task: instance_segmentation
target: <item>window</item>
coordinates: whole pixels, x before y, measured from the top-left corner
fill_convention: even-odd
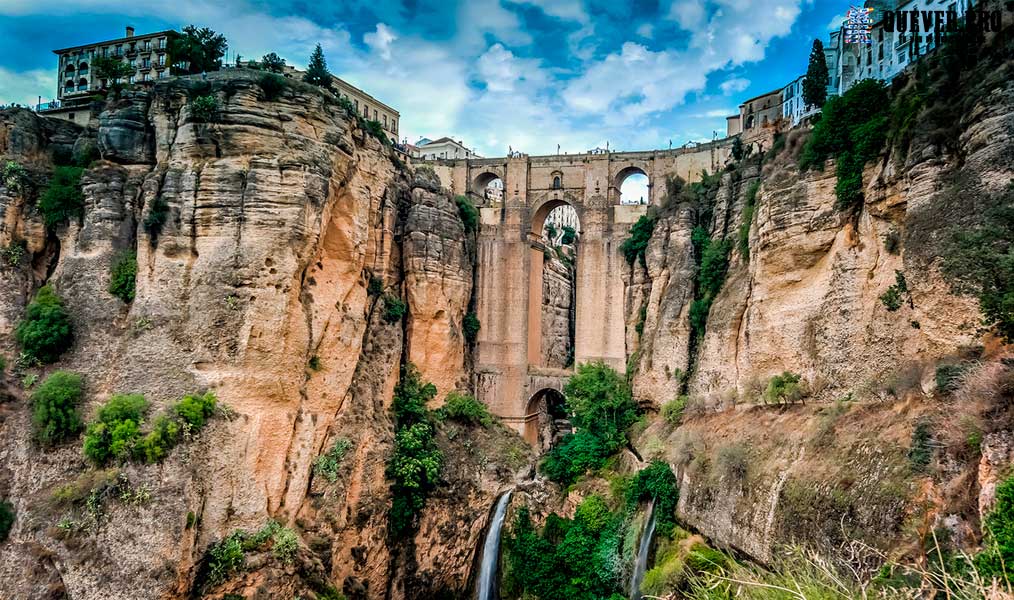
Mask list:
[[[69,113],[68,116],[70,120],[74,120],[75,116],[75,113]]]
[[[385,113],[382,117],[383,125],[384,128],[387,128],[388,123],[387,122],[387,116]]]
[[[150,59],[146,57],[142,61],[142,68],[146,68],[144,69],[150,68],[151,64]]]
[[[146,72],[142,74],[142,81],[146,82],[149,81],[149,74],[150,73]]]
[[[377,109],[374,109],[373,112],[373,119],[374,121],[378,120],[378,113]]]
[[[158,72],[158,79],[165,79],[166,77],[166,71],[163,70]]]
[[[166,47],[166,38],[160,38],[158,41],[158,46],[156,46],[160,49],[165,49]]]
[[[136,68],[136,60],[134,59],[130,59],[129,62],[129,66],[132,68]]]
[[[145,40],[144,42],[144,46],[143,46],[145,51],[150,51],[151,49],[151,41],[149,40]]]
[[[123,52],[123,50],[122,45],[116,45],[115,50],[115,55],[118,56],[122,56]]]
[[[135,74],[134,76],[133,74],[128,77],[128,83],[132,84],[135,83]]]
[[[554,176],[553,181],[553,189],[561,189],[562,187],[561,177],[557,175],[558,176]]]
[[[164,54],[159,54],[157,58],[157,64],[161,66],[165,65],[166,55]]]

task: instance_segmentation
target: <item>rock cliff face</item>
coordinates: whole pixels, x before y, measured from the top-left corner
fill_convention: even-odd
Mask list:
[[[7,357],[17,357],[12,333],[36,287],[46,281],[64,298],[75,327],[75,344],[56,366],[84,374],[88,397],[81,409],[86,418],[113,392],[142,392],[157,409],[189,392],[212,388],[230,411],[160,466],[129,465],[122,470],[132,484],[150,489],[151,501],[138,507],[112,501],[88,533],[54,535],[62,513],[44,508],[53,490],[87,471],[77,440],[48,453],[33,446],[26,393],[10,378],[0,430],[0,495],[11,498],[19,514],[11,541],[0,548],[0,597],[41,597],[40,586],[73,598],[171,598],[188,594],[206,547],[236,529],[255,530],[270,517],[295,528],[317,568],[279,570],[272,577],[291,580],[285,587],[258,570],[221,590],[300,589],[299,578],[317,572],[354,597],[424,597],[430,590],[462,588],[488,505],[513,474],[498,456],[485,456],[481,468],[459,468],[447,474],[468,504],[436,501],[427,515],[411,556],[394,556],[386,541],[386,512],[390,502],[384,471],[394,436],[390,402],[401,364],[410,361],[443,393],[468,384],[461,322],[471,295],[472,253],[456,208],[432,177],[408,175],[389,149],[365,131],[331,97],[303,84],[289,84],[279,97],[268,102],[255,74],[213,75],[208,83],[180,79],[108,104],[93,131],[19,111],[0,112],[0,154],[27,167],[37,190],[44,186],[54,152],[95,144],[102,155],[81,177],[85,203],[82,219],[47,233],[30,192],[19,194],[0,186],[0,247],[25,242],[28,256],[17,265],[0,267],[0,348]],[[128,306],[107,292],[110,264],[121,251],[137,249],[136,299]],[[352,443],[335,483],[314,475],[314,460],[341,437]],[[199,122],[189,113],[189,97],[215,95],[220,107],[211,122]],[[406,323],[387,317],[387,303],[402,297],[408,304]],[[437,536],[454,519],[463,519],[471,528]],[[159,231],[142,224],[160,211],[167,216]],[[502,431],[487,446],[514,442]],[[404,583],[391,588],[395,571]],[[415,568],[427,576],[412,579]]]
[[[948,422],[983,423],[983,397],[970,393],[943,410],[933,381],[935,365],[967,347],[986,347],[981,369],[995,380],[1005,353],[990,335],[983,335],[976,299],[953,294],[939,272],[941,247],[951,227],[984,207],[1014,179],[1014,85],[992,76],[979,91],[979,101],[961,119],[957,148],[948,153],[917,134],[909,153],[895,151],[865,168],[865,205],[854,214],[836,209],[834,168],[800,174],[797,164],[802,132],[790,132],[786,150],[747,160],[724,174],[709,195],[711,239],[733,239],[729,271],[708,315],[706,331],[696,346],[690,340],[689,310],[697,274],[691,232],[698,219],[694,204],[677,204],[661,211],[642,266],[635,261],[628,276],[626,308],[635,397],[657,408],[681,394],[688,394],[687,415],[679,428],[657,422],[637,440],[641,453],[667,459],[681,476],[680,516],[710,538],[766,561],[778,543],[797,541],[836,552],[845,532],[875,545],[894,545],[903,524],[916,525],[920,533],[945,524],[960,539],[972,541],[981,510],[968,483],[977,478],[995,482],[995,464],[1006,463],[1006,420],[992,421],[985,431],[995,431],[981,464],[951,446],[940,452],[941,474],[929,477],[913,471],[906,456],[920,422],[931,423],[934,439],[947,437]],[[787,371],[801,375],[814,400],[844,403],[779,410],[763,407],[763,388],[772,376]],[[903,274],[912,298],[892,313],[879,298],[896,280],[896,272]],[[758,185],[746,254],[735,244],[751,185]],[[843,524],[820,525],[817,514],[845,514]],[[644,335],[631,334],[631,323],[644,322]],[[875,401],[862,409],[849,407],[858,399]],[[988,498],[989,484],[979,487]]]
[[[574,302],[574,269],[572,264],[565,263],[559,256],[547,256],[543,264],[542,325],[541,323],[543,345],[542,350],[542,366],[554,368],[565,368],[573,362]]]

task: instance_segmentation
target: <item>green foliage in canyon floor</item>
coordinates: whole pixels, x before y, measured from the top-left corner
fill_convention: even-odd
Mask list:
[[[44,447],[51,447],[78,434],[84,428],[78,409],[83,393],[83,380],[80,374],[64,371],[56,371],[48,376],[31,395],[33,432],[36,440]]]
[[[637,419],[637,407],[631,396],[629,385],[615,370],[602,362],[582,363],[565,388],[566,407],[578,432],[566,435],[545,457],[541,465],[542,472],[552,480],[565,484],[571,483],[586,472],[600,468],[608,457],[617,451],[627,443],[627,430]]]
[[[60,299],[49,285],[41,287],[28,307],[24,318],[16,328],[15,337],[27,359],[43,363],[54,363],[69,348],[73,340],[72,326],[69,314]]]
[[[444,405],[436,411],[438,419],[449,419],[468,424],[489,427],[493,425],[493,416],[489,411],[487,406],[470,395],[453,391],[448,394]]]

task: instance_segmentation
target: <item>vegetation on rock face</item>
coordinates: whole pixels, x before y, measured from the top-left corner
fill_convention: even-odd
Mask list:
[[[806,395],[806,384],[801,382],[801,376],[792,372],[786,371],[781,374],[773,377],[769,380],[764,393],[764,399],[765,403],[779,404],[787,403],[792,403],[804,399]]]
[[[493,417],[486,405],[480,402],[470,395],[453,391],[448,394],[444,405],[436,412],[439,419],[449,419],[464,423],[489,427],[493,425]]]
[[[396,323],[400,321],[407,311],[407,306],[405,302],[392,294],[385,294],[383,297],[385,310],[383,317],[388,323]]]
[[[344,458],[352,447],[352,441],[346,438],[338,438],[328,451],[321,455],[315,460],[313,465],[314,473],[323,477],[330,483],[334,483],[338,478],[338,470]]]
[[[655,504],[656,526],[659,533],[667,537],[671,535],[676,525],[676,508],[679,497],[679,492],[675,475],[667,463],[659,460],[653,460],[649,466],[637,472],[627,489],[628,508],[632,509],[641,501],[647,499],[653,500]]]
[[[325,57],[320,44],[318,42],[310,58],[306,72],[303,78],[305,82],[328,89],[332,88],[332,74],[328,71]]]
[[[280,97],[288,84],[286,78],[275,73],[266,73],[258,79],[258,84],[264,95],[264,100],[273,101]]]
[[[43,218],[47,227],[52,229],[73,219],[79,219],[83,216],[84,202],[85,201],[81,186],[82,167],[74,166],[56,166],[47,188],[39,199],[37,207]]]
[[[9,501],[5,500],[0,502],[0,543],[3,543],[8,537],[16,517],[14,506]]]
[[[111,461],[125,462],[131,459],[151,463],[161,462],[172,449],[187,437],[201,430],[212,415],[217,405],[217,399],[211,391],[201,395],[187,395],[163,413],[156,417],[149,432],[144,434],[141,429],[149,406],[148,401],[141,394],[120,394],[112,396],[98,411],[96,420],[89,424],[86,431],[83,449],[85,456],[99,467]]]
[[[691,338],[698,341],[703,338],[711,305],[724,284],[729,264],[729,256],[732,246],[731,239],[712,240],[704,228],[698,227],[692,231],[692,240],[695,250],[695,256],[699,258],[699,269],[697,277],[697,290],[696,297],[690,307],[689,315]]]
[[[219,106],[218,99],[213,95],[210,94],[198,96],[189,102],[189,113],[192,120],[199,122],[210,122],[215,121],[218,117]]]
[[[564,225],[562,228],[563,234],[559,242],[564,245],[568,245],[573,244],[576,238],[576,232],[575,228],[567,225]]]
[[[255,532],[236,530],[219,542],[209,547],[204,561],[194,583],[195,590],[205,592],[229,579],[234,574],[246,567],[246,556],[249,552],[269,550],[274,558],[287,565],[293,563],[299,548],[299,538],[295,531],[273,520],[269,520],[265,525]]]
[[[888,111],[890,103],[886,86],[881,82],[868,79],[859,82],[842,95],[831,98],[824,105],[821,119],[816,125],[801,154],[800,168],[805,170],[812,167],[821,168],[825,160],[835,157],[837,181],[836,187],[837,207],[843,210],[857,206],[863,202],[862,175],[865,164],[877,157],[885,142],[888,130]]]
[[[738,231],[738,238],[739,250],[744,261],[749,261],[749,234],[754,215],[756,201],[756,197],[760,187],[760,181],[755,181],[747,188],[742,216],[742,222]]]
[[[568,485],[587,471],[599,469],[608,457],[627,443],[626,430],[637,420],[637,408],[626,381],[610,367],[600,362],[579,364],[577,372],[570,380],[564,390],[567,408],[572,416],[572,422],[578,433],[568,434],[543,459],[541,470],[548,478]]]
[[[653,215],[642,215],[634,225],[630,228],[630,237],[621,244],[620,249],[629,264],[633,265],[635,260],[640,259],[641,264],[646,267],[645,253],[655,225],[656,219]]]
[[[271,52],[262,56],[261,63],[264,69],[275,73],[279,73],[283,72],[286,65],[286,61],[275,53]]]
[[[151,208],[144,220],[143,224],[146,231],[151,237],[152,244],[156,241],[169,217],[170,207],[164,198],[157,196],[153,201]]]
[[[469,343],[474,343],[482,326],[477,316],[474,312],[467,312],[463,319],[462,327],[465,338]]]
[[[169,53],[173,62],[172,66],[174,74],[195,74],[216,71],[221,68],[221,60],[228,47],[226,37],[206,27],[199,28],[193,25],[189,25],[184,28],[182,35],[172,40]],[[183,63],[188,63],[184,68]]]
[[[2,182],[9,192],[18,193],[23,193],[28,187],[30,181],[27,170],[17,162],[12,160],[5,161],[3,170],[0,174],[2,178]]]
[[[961,228],[955,231],[943,253],[942,270],[956,292],[975,295],[979,301],[985,324],[992,327],[1009,343],[1014,343],[1014,183],[1012,183],[990,208],[985,211],[979,224],[972,228]]]
[[[906,297],[910,306],[914,306],[911,293],[907,286],[907,282],[903,273],[896,270],[895,272],[896,282],[890,286],[879,298],[888,311],[895,312],[901,307],[903,302]]]
[[[682,418],[689,399],[688,395],[679,395],[674,399],[666,403],[662,406],[661,413],[664,419],[671,425],[678,425],[682,422]]]
[[[396,420],[396,429],[394,449],[387,463],[386,474],[391,481],[392,505],[389,515],[389,533],[395,539],[400,539],[411,533],[416,526],[418,515],[425,505],[428,495],[436,485],[443,462],[443,456],[435,444],[432,417],[426,405],[436,396],[436,388],[432,383],[424,382],[413,364],[405,364],[394,394],[394,409]]]
[[[125,303],[129,303],[133,301],[135,297],[135,284],[137,269],[136,253],[132,252],[123,252],[117,256],[111,266],[110,284],[108,289],[111,294],[119,298]]]
[[[81,374],[64,371],[56,371],[49,375],[31,394],[33,431],[35,439],[44,447],[51,447],[78,434],[84,428],[78,409],[84,388]]]
[[[16,328],[15,337],[23,352],[32,360],[44,363],[54,363],[70,347],[73,337],[71,320],[61,300],[48,285],[40,288],[35,297],[27,308],[25,317]]]
[[[477,230],[479,223],[479,215],[478,211],[467,197],[463,195],[457,195],[455,201],[466,233],[471,233]]]

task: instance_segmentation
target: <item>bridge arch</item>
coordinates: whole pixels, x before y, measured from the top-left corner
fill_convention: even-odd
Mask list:
[[[474,177],[471,183],[471,193],[481,199],[483,203],[496,204],[503,201],[505,186],[502,174],[498,173],[499,169],[482,171]]]
[[[652,181],[647,171],[639,165],[630,165],[620,170],[614,178],[613,185],[617,198],[616,204],[650,204]]]
[[[569,421],[569,415],[566,408],[566,401],[561,389],[553,387],[544,387],[534,392],[529,399],[525,410],[524,439],[541,452],[549,450],[559,437],[572,431]]]

